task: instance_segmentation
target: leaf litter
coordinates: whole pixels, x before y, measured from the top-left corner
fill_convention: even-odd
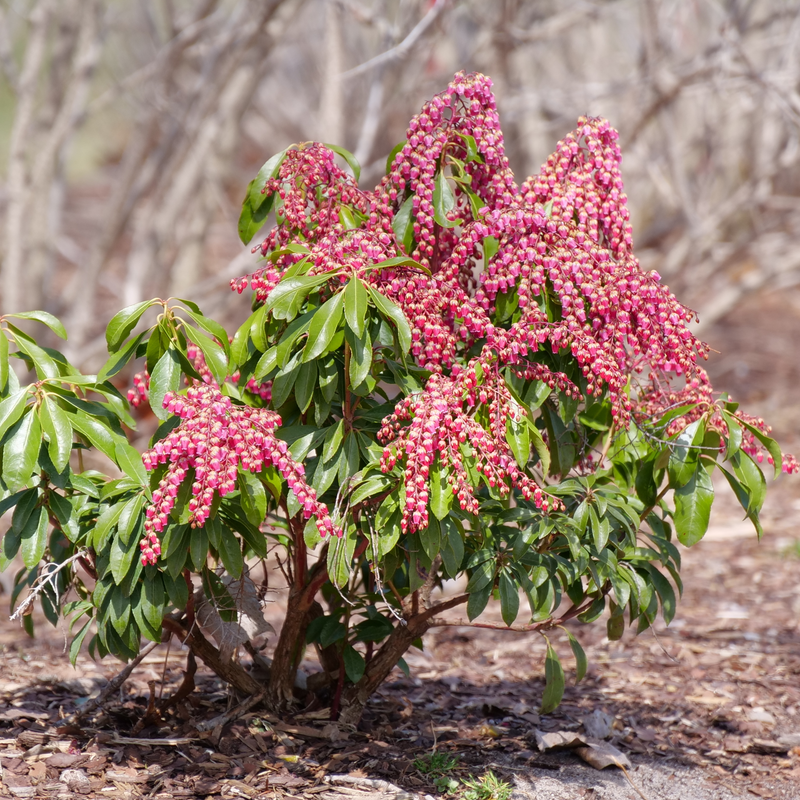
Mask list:
[[[649,800],[725,800],[742,797],[796,800],[800,795],[800,672],[800,547],[791,526],[793,501],[786,491],[774,491],[767,537],[760,543],[739,535],[736,523],[717,527],[706,540],[684,554],[684,596],[673,624],[635,637],[627,631],[620,641],[607,641],[600,626],[569,626],[588,652],[589,671],[576,687],[569,643],[563,632],[552,632],[551,641],[563,659],[567,684],[563,704],[550,714],[539,714],[544,686],[545,644],[535,635],[469,628],[438,628],[426,639],[426,650],[409,653],[410,678],[399,673],[371,700],[358,731],[329,725],[322,710],[278,720],[257,707],[207,729],[237,706],[222,683],[198,663],[193,690],[152,725],[137,729],[147,712],[154,681],[165,697],[178,691],[187,668],[187,652],[158,645],[96,711],[81,719],[80,712],[120,669],[119,663],[95,663],[82,653],[74,670],[63,653],[63,639],[42,623],[34,641],[4,615],[0,630],[0,796],[38,798],[297,798],[331,800],[354,797],[405,800],[437,794],[430,780],[413,765],[420,757],[436,752],[458,756],[451,777],[460,781],[489,771],[515,786],[514,798],[630,800],[638,791]],[[266,614],[274,622],[282,617],[280,597]],[[488,609],[488,619],[500,621],[500,609]],[[309,674],[319,668],[310,660],[302,665]],[[619,767],[624,766],[633,784],[627,783]]]

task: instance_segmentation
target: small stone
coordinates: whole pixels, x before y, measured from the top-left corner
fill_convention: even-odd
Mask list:
[[[88,794],[91,790],[91,784],[90,780],[83,770],[75,769],[65,769],[60,776],[60,782],[66,784],[69,789],[78,794]]]
[[[747,716],[750,721],[759,722],[770,725],[775,725],[775,718],[762,707],[757,707],[752,709],[748,712]]]
[[[790,733],[781,735],[777,737],[777,742],[782,745],[786,746],[790,749],[796,747],[800,747],[800,732],[796,733]]]

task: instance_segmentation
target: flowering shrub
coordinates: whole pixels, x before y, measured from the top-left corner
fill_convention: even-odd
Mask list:
[[[1,515],[10,514],[0,568],[22,559],[12,603],[37,597],[49,619],[70,618],[72,659],[88,636],[91,653],[132,659],[145,639],[176,635],[225,679],[244,692],[255,692],[252,676],[195,628],[195,606],[212,604],[226,624],[240,625],[244,607],[233,587],[255,586],[254,565],[273,556],[290,594],[264,697],[276,709],[314,693],[343,721],[356,722],[368,697],[428,629],[455,621],[447,612],[464,605],[469,625],[496,596],[507,628],[544,632],[572,618],[591,623],[606,612],[609,637],[620,637],[626,619],[644,631],[660,611],[668,624],[675,612],[682,545],[697,543],[708,526],[715,470],[722,472],[758,533],[766,485],[759,463],[796,473],[797,461],[781,454],[763,421],[744,414],[726,397],[715,397],[700,363],[709,352],[687,327],[694,315],[677,301],[655,272],[643,273],[635,259],[616,133],[605,120],[585,118],[561,141],[538,175],[517,186],[508,164],[489,79],[461,73],[410,122],[406,139],[389,157],[385,176],[373,192],[358,187],[358,166],[347,151],[314,142],[295,146],[269,159],[247,190],[238,227],[246,244],[274,214],[256,271],[231,283],[236,292],[253,291],[252,313],[232,337],[189,300],[150,300],[119,311],[107,328],[109,360],[97,376],[82,376],[55,350],[43,347],[16,325],[19,318],[39,321],[66,337],[60,322],[44,312],[0,316]],[[116,382],[133,359],[145,359],[127,398],[134,407],[147,403],[161,423],[142,457],[129,444],[122,425],[135,426]],[[548,639],[543,711],[556,707],[563,691],[564,672]],[[296,669],[308,643],[317,647],[322,672],[298,684]],[[105,475],[83,461],[85,450],[97,450],[123,474]],[[36,375],[24,386],[7,364],[11,355]],[[582,649],[569,631],[579,678],[586,667]],[[465,576],[464,590],[439,592],[444,580]],[[521,594],[530,607],[519,624]]]

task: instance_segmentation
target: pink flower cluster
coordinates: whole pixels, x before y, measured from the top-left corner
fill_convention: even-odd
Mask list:
[[[498,362],[482,365],[480,359],[474,359],[467,368],[449,376],[433,374],[424,393],[407,397],[399,403],[393,414],[385,418],[378,436],[385,445],[381,468],[388,473],[399,461],[405,460],[404,472],[406,496],[401,525],[404,532],[424,529],[428,524],[428,512],[430,472],[437,454],[441,468],[449,472],[448,482],[462,509],[473,514],[478,514],[479,504],[463,460],[468,458],[485,483],[505,497],[513,486],[545,513],[563,508],[561,500],[545,493],[517,464],[513,453],[506,442],[506,422],[509,417],[519,421],[525,412],[515,404],[497,368]],[[486,417],[486,427],[476,419],[475,413],[479,408]]]
[[[663,433],[664,438],[674,437],[690,424],[708,412],[713,411],[707,422],[707,428],[718,432],[725,437],[730,435],[729,427],[715,403],[714,393],[706,372],[698,368],[696,375],[685,383],[682,388],[676,388],[669,384],[655,379],[644,389],[637,403],[633,419],[645,429],[652,420],[657,420],[670,410],[686,405],[694,405],[694,408],[672,419]],[[774,464],[773,459],[753,433],[742,426],[742,450],[752,457],[760,464],[766,460],[770,465]],[[771,433],[771,427],[761,418],[757,418],[738,409],[730,415],[752,426],[767,436]],[[783,453],[782,471],[789,474],[800,473],[800,464],[792,454]],[[723,440],[720,449],[724,453],[726,446]]]
[[[472,511],[478,506],[464,460],[477,463],[483,481],[505,493],[515,487],[547,511],[555,506],[517,466],[505,440],[505,418],[514,412],[502,375],[506,369],[527,380],[537,380],[573,398],[607,397],[617,424],[626,427],[649,401],[629,395],[632,375],[665,385],[678,375],[690,386],[701,385],[704,372],[697,366],[710,350],[689,331],[694,313],[680,304],[655,272],[643,272],[632,252],[632,235],[622,178],[618,135],[605,120],[582,117],[535,176],[517,187],[506,157],[491,81],[483,75],[459,73],[445,91],[431,99],[413,120],[387,174],[373,192],[360,191],[351,177],[335,166],[333,153],[321,144],[307,144],[288,152],[277,176],[263,188],[278,195],[278,225],[259,247],[263,255],[273,254],[270,265],[231,284],[240,293],[249,284],[263,302],[290,266],[307,257],[309,273],[332,275],[322,294],[335,292],[351,273],[358,275],[401,307],[412,329],[411,352],[418,365],[434,373],[422,392],[401,401],[382,427],[384,470],[403,460],[407,501],[402,528],[412,531],[427,524],[430,472],[437,451],[461,506]],[[549,355],[572,356],[580,369],[581,380],[547,367]],[[423,268],[369,269],[376,263],[403,254],[413,257]],[[413,240],[394,231],[409,209]],[[274,253],[290,244],[302,244],[309,252]],[[754,439],[745,435],[745,447],[758,450]]]
[[[197,385],[189,388],[185,396],[167,392],[163,407],[183,420],[179,426],[143,454],[143,462],[149,472],[161,464],[167,464],[167,471],[153,495],[153,503],[146,509],[145,536],[140,543],[143,563],[155,563],[160,552],[158,535],[167,525],[182,483],[190,479],[192,496],[188,503],[189,521],[192,527],[202,527],[208,518],[215,493],[222,497],[236,489],[239,468],[256,473],[269,466],[275,467],[282,476],[302,507],[305,518],[315,517],[320,534],[341,536],[341,531],[333,522],[325,505],[317,500],[315,490],[306,483],[303,466],[292,459],[285,442],[276,438],[273,431],[281,422],[279,415],[271,410],[235,405],[213,385]]]

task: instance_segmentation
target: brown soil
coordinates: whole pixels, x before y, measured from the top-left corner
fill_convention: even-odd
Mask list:
[[[597,710],[614,717],[611,740],[634,764],[630,777],[647,798],[800,798],[800,540],[793,526],[800,507],[796,482],[781,481],[770,495],[765,539],[761,542],[722,505],[707,538],[684,554],[684,595],[672,626],[609,643],[602,623],[572,628],[586,649],[591,669],[582,683],[575,687],[566,635],[551,636],[564,661],[568,686],[559,710],[540,718],[544,647],[539,635],[463,628],[440,628],[427,638],[425,651],[409,654],[410,679],[400,673],[372,700],[359,731],[340,731],[316,717],[272,721],[257,709],[229,725],[198,737],[193,727],[233,706],[219,680],[199,667],[195,691],[160,723],[135,731],[146,710],[150,683],[167,697],[181,682],[187,654],[160,646],[83,729],[64,727],[66,718],[120,669],[117,662],[94,663],[82,653],[74,670],[64,654],[64,633],[41,623],[34,641],[6,620],[0,626],[0,762],[2,769],[1,797],[318,797],[400,797],[394,785],[415,794],[436,792],[413,762],[435,751],[459,756],[449,775],[456,779],[491,771],[516,786],[515,798],[636,798],[636,794],[616,767],[598,773],[571,753],[537,752],[534,729],[581,731],[582,718]],[[331,775],[346,776],[350,783],[329,783]],[[490,608],[488,620],[500,617]],[[279,618],[280,601],[272,607]]]

